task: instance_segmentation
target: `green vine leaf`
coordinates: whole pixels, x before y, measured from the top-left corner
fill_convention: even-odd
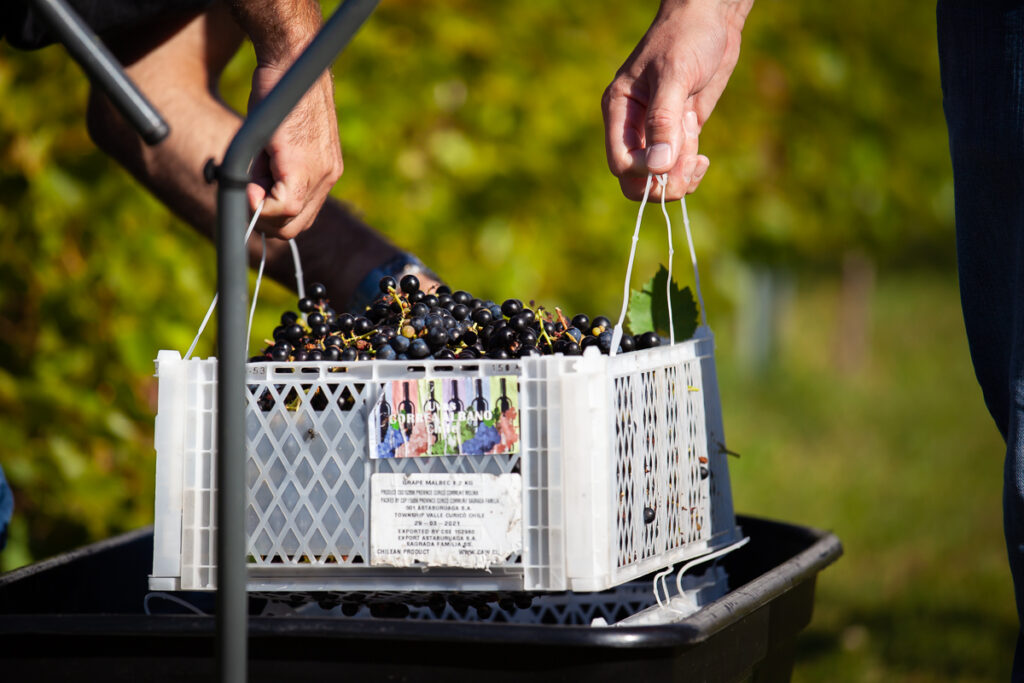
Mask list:
[[[626,325],[631,334],[637,334],[652,330],[664,337],[669,337],[668,301],[666,291],[668,272],[665,266],[661,266],[655,276],[648,281],[640,291],[631,290],[630,301]],[[673,278],[670,294],[676,341],[686,340],[693,336],[698,324],[698,308],[691,289],[687,287],[681,289]]]

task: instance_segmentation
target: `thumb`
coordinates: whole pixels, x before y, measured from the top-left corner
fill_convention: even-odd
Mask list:
[[[657,84],[649,103],[645,121],[646,143],[646,159],[647,171],[654,173],[664,173],[670,171],[674,166],[682,148],[684,107],[689,91],[681,80],[669,78]]]

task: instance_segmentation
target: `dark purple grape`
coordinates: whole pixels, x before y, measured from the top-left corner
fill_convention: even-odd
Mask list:
[[[289,360],[290,354],[289,350],[280,346],[276,345],[270,349],[270,360],[277,362],[285,362]]]
[[[571,322],[572,326],[580,330],[587,330],[591,329],[591,322],[589,317],[584,314],[578,314],[572,318]]]
[[[297,344],[305,334],[305,329],[301,325],[296,323],[288,327],[284,334],[285,338],[293,344]]]
[[[411,341],[408,352],[409,357],[416,359],[424,358],[430,354],[430,349],[426,341],[420,338],[418,338]]]
[[[341,351],[341,355],[340,360],[344,362],[349,362],[357,360],[357,351],[352,348],[346,348]]]
[[[500,308],[503,315],[510,318],[520,312],[523,308],[522,302],[517,299],[507,299],[502,303]]]
[[[566,336],[572,339],[572,341],[578,344],[580,343],[583,337],[582,332],[578,329],[574,327],[569,327],[565,332]]]
[[[454,305],[451,311],[452,315],[455,319],[460,321],[464,320],[469,316],[470,312],[469,307],[461,303],[457,303],[459,304]]]
[[[293,355],[293,360],[296,362],[303,362],[308,360],[308,352],[304,349],[300,349],[295,351]]]
[[[281,325],[286,327],[291,325],[297,322],[298,318],[297,314],[291,311],[287,311],[283,313],[280,319]]]
[[[326,321],[325,317],[319,312],[314,312],[307,315],[306,323],[311,327],[317,325],[324,324]]]
[[[518,336],[514,330],[508,327],[504,327],[497,330],[491,337],[491,342],[492,346],[499,346],[503,348],[509,348]]]
[[[336,318],[336,325],[339,331],[344,334],[350,334],[354,328],[355,317],[349,313],[343,313]]]
[[[341,349],[336,346],[326,346],[323,352],[324,359],[331,361],[336,361],[340,360],[341,354]]]
[[[316,307],[315,303],[312,299],[308,297],[304,297],[298,301],[298,307],[301,312],[308,313],[313,311]]]
[[[510,327],[518,332],[522,332],[529,328],[530,321],[521,313],[512,316],[508,322],[509,327]]]
[[[472,312],[472,320],[478,324],[484,325],[493,320],[493,315],[488,309],[480,307]]]
[[[373,329],[374,325],[368,318],[360,316],[356,318],[353,325],[353,331],[356,335],[360,336],[364,335]]]
[[[324,360],[324,356],[323,352],[319,349],[313,349],[308,352],[308,361],[319,361]]]
[[[419,290],[418,290],[407,295],[410,303],[417,303],[422,301],[425,296],[425,293]]]
[[[424,303],[420,302],[413,305],[410,311],[410,315],[416,317],[424,317],[428,315],[431,309]]]
[[[450,349],[446,348],[442,348],[434,353],[433,356],[435,359],[442,360],[452,360],[456,357],[454,352]]]
[[[535,345],[537,341],[537,334],[531,329],[527,329],[519,334],[519,340],[521,344],[526,345]]]
[[[426,337],[427,344],[433,349],[437,349],[442,347],[448,342],[449,337],[446,331],[439,326],[429,328]]]
[[[389,276],[384,276],[379,282],[379,288],[381,292],[385,294],[389,293],[392,289],[397,289],[397,282],[393,277]]]
[[[377,349],[383,346],[388,343],[387,337],[383,333],[377,332],[370,336],[368,340],[372,348]]]
[[[309,298],[316,300],[324,300],[327,296],[327,289],[323,284],[316,282],[318,283],[313,283],[307,288],[306,293]]]
[[[432,309],[438,305],[438,297],[432,294],[428,294],[424,296],[422,302]]]
[[[419,279],[414,274],[408,274],[401,278],[400,286],[403,292],[410,294],[419,291],[420,285]]]
[[[285,334],[288,328],[284,325],[280,325],[275,327],[272,334],[272,338],[276,341],[280,341],[280,340],[285,338]]]
[[[330,327],[325,323],[317,325],[313,325],[311,328],[311,335],[316,338],[322,338],[327,336],[330,332]]]
[[[472,347],[468,347],[464,349],[457,354],[457,359],[465,359],[470,360],[479,358],[479,353]]]
[[[624,334],[620,342],[620,350],[623,352],[631,352],[636,350],[636,346],[634,337],[628,334]]]
[[[363,361],[372,359],[372,354],[367,351],[360,351],[357,355],[357,360]]]
[[[653,522],[656,518],[656,514],[654,509],[650,507],[645,507],[643,511],[643,520],[645,524],[649,524]]]
[[[468,305],[473,299],[472,295],[467,292],[463,290],[457,290],[452,295],[452,299],[458,304]]]
[[[335,336],[328,336],[324,342],[325,347],[341,347],[345,344],[339,337]]]
[[[602,316],[598,316],[593,319],[592,324],[593,327],[602,327],[607,329],[612,327],[610,320],[606,317]]]
[[[410,344],[409,338],[401,335],[395,335],[389,342],[390,346],[398,353],[404,353],[408,351]]]
[[[510,355],[507,349],[501,348],[491,350],[487,353],[487,357],[491,359],[500,360],[506,360],[510,358]]]
[[[598,335],[598,346],[601,352],[606,354],[610,352],[612,339],[612,332],[609,330],[605,330]]]
[[[659,346],[661,342],[660,338],[653,330],[642,334],[635,338],[636,346],[637,348],[642,350]]]
[[[575,342],[567,342],[564,354],[571,356],[581,355],[582,351],[580,346]]]
[[[395,360],[397,356],[396,352],[390,345],[385,345],[376,350],[376,360]]]
[[[436,287],[435,293],[439,295],[443,294],[447,295],[451,295],[451,290],[449,286],[443,284]]]

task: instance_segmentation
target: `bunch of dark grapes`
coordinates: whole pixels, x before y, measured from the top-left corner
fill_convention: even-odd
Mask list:
[[[410,360],[433,359],[443,360],[487,358],[499,360],[551,354],[580,355],[592,345],[605,355],[611,351],[613,328],[608,318],[599,316],[592,319],[582,313],[567,319],[557,307],[553,313],[541,307],[526,307],[519,299],[507,299],[501,304],[477,298],[464,290],[452,291],[446,285],[429,292],[423,291],[416,275],[406,275],[398,283],[393,277],[384,277],[379,284],[381,293],[361,315],[338,314],[331,308],[323,284],[311,284],[306,296],[298,301],[299,314],[290,311],[283,314],[280,325],[274,329],[272,343],[250,361],[303,361]],[[634,336],[624,333],[617,351],[626,352],[658,346],[661,340],[653,331]]]

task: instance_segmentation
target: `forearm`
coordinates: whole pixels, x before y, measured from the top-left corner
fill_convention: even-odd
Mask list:
[[[203,235],[213,238],[216,218],[216,186],[205,183],[201,169],[209,158],[219,160],[241,124],[241,118],[214,95],[216,76],[232,54],[242,36],[226,11],[219,17],[211,10],[212,17],[200,17],[139,57],[126,48],[123,52],[127,72],[170,123],[171,135],[156,147],[146,147],[106,99],[95,92],[91,95],[88,116],[89,130],[96,144],[121,164],[166,205]],[[307,281],[323,281],[339,307],[347,301],[356,285],[374,267],[398,255],[398,249],[336,202],[327,201],[311,226],[297,237]],[[294,287],[294,272],[289,248],[284,240],[268,238],[267,274],[284,285]],[[254,235],[249,244],[250,260],[259,259],[259,237]],[[212,34],[220,38],[216,41],[207,41]]]
[[[287,66],[297,57],[317,33],[322,23],[319,4],[313,0],[230,0],[231,12],[253,43],[259,65]]]

